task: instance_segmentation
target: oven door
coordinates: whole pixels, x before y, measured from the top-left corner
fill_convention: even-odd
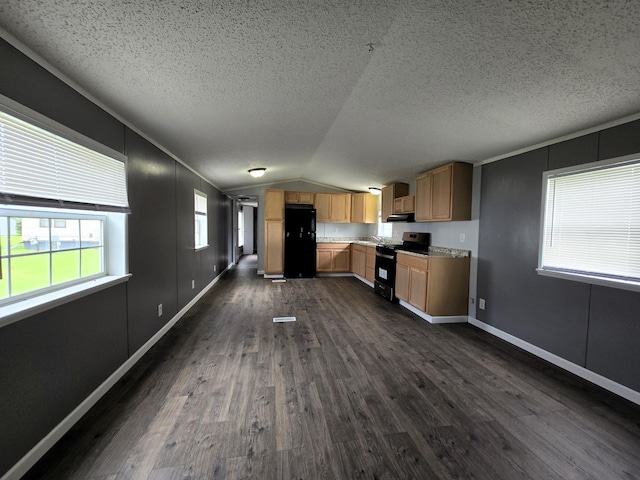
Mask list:
[[[391,301],[395,301],[394,289],[395,287],[395,276],[396,264],[395,253],[390,254],[377,251],[376,253],[375,270],[375,277],[374,288],[376,293]]]

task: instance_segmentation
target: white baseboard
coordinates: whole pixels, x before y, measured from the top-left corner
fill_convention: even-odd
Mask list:
[[[413,313],[418,316],[422,318],[430,323],[436,324],[457,323],[468,323],[468,316],[432,316],[418,309],[409,303],[399,299],[399,304]]]
[[[2,476],[0,480],[18,480],[32,467],[102,398],[162,337],[179,321],[182,316],[206,294],[210,289],[214,287],[229,269],[228,267],[202,290],[151,338],[131,356],[83,401],[9,470]]]
[[[530,353],[597,385],[630,401],[636,404],[640,405],[640,393],[583,367],[568,361],[556,355],[489,325],[469,316],[469,323]]]
[[[373,282],[371,282],[365,278],[362,277],[354,273],[353,276],[357,279],[369,286],[369,287],[373,288],[375,287]]]

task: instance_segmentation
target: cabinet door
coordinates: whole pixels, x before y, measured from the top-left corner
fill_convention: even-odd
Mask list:
[[[318,249],[316,252],[316,272],[332,272],[332,266],[333,250],[327,249]]]
[[[393,213],[394,201],[394,189],[393,185],[382,188],[382,206],[381,211],[382,219],[381,217],[382,222],[386,222],[386,219]]]
[[[451,188],[452,184],[452,165],[447,165],[447,166],[437,169],[432,172],[432,219],[437,220],[445,220],[451,218],[451,196],[452,192]]]
[[[400,264],[396,264],[396,269],[395,294],[400,300],[409,301],[409,272],[410,268],[408,266]]]
[[[424,312],[426,308],[427,286],[428,272],[424,270],[420,270],[412,267],[409,270],[409,290],[408,299],[409,303]]]
[[[264,197],[265,221],[284,221],[284,202],[285,197],[284,190],[265,189]]]
[[[365,277],[366,265],[366,253],[357,249],[353,248],[351,253],[352,257],[352,272],[362,277]],[[357,248],[357,245],[352,246]]]
[[[313,204],[314,202],[314,193],[312,192],[298,192],[298,202],[301,204]]]
[[[316,221],[322,223],[327,223],[331,221],[331,194],[323,193],[315,193],[315,199],[314,204],[316,211]]]
[[[266,274],[279,274],[283,273],[283,248],[284,222],[280,221],[265,221],[265,251],[264,270]]]
[[[330,221],[336,223],[346,223],[350,222],[351,206],[351,194],[331,194],[331,206]]]
[[[365,267],[366,269],[365,274],[365,278],[369,281],[373,283],[375,280],[375,251],[376,253],[375,247],[367,247],[366,254],[366,263]]]
[[[365,223],[365,213],[366,195],[368,194],[362,193],[352,194],[351,203],[351,223]]]
[[[432,177],[431,173],[426,173],[417,177],[416,182],[415,207],[415,221],[429,221],[431,218],[431,205],[432,191],[431,187]]]
[[[348,248],[343,250],[334,250],[333,265],[333,272],[350,272],[351,267],[350,262],[350,249]]]
[[[295,204],[299,203],[299,193],[297,192],[286,191],[285,194],[285,203],[290,204]]]

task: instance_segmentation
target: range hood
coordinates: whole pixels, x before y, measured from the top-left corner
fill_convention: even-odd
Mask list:
[[[413,222],[415,221],[415,217],[414,213],[405,213],[403,214],[393,214],[389,216],[386,220],[386,222]]]

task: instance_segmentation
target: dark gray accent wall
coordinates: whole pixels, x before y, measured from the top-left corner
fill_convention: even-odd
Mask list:
[[[127,177],[131,213],[128,217],[128,254],[131,277],[129,281],[0,328],[0,478],[164,326],[192,299],[228,266],[231,240],[231,202],[216,189],[149,142],[5,42],[0,39],[0,93],[64,125],[128,156]],[[193,252],[193,187],[208,194],[211,247],[198,253]],[[196,289],[183,290],[179,278],[196,279]],[[158,318],[158,303],[163,303],[163,315]]]
[[[131,212],[128,223],[129,269],[132,276],[128,283],[129,353],[135,352],[178,312],[176,284],[176,227],[177,223],[176,194],[176,162],[166,154],[129,129],[126,129],[126,148],[128,157],[127,178]],[[163,316],[158,318],[158,304],[163,304]]]
[[[200,262],[201,252],[195,252],[194,247],[195,242],[194,219],[194,188],[201,191],[200,178],[182,165],[177,164],[176,185],[177,225],[177,287],[179,308],[184,307],[195,295],[201,288],[201,269]],[[192,282],[196,285],[192,289]]]
[[[126,285],[122,284],[9,325],[0,329],[0,432],[0,477],[25,454],[117,369],[127,358]]]
[[[122,123],[68,86],[39,65],[30,60],[2,39],[0,39],[0,93],[5,96],[119,152],[123,152],[124,144],[123,127]]]
[[[486,310],[477,310],[478,320],[635,390],[640,391],[640,375],[636,366],[640,364],[640,349],[631,347],[640,344],[640,294],[572,281],[540,276],[535,272],[538,257],[542,180],[543,171],[571,166],[640,152],[640,122],[633,122],[556,144],[482,166],[478,280],[478,298],[486,299]]]

